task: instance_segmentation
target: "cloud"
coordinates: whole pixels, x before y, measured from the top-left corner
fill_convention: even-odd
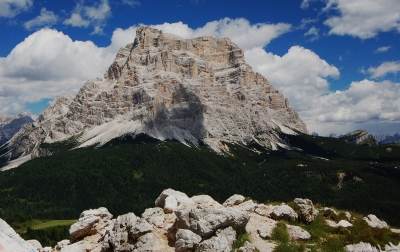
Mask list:
[[[44,28],[32,34],[14,48],[8,56],[4,58],[0,58],[0,102],[1,112],[11,114],[23,111],[23,107],[28,103],[34,103],[46,98],[53,98],[59,95],[76,92],[82,86],[86,80],[101,77],[115,56],[115,53],[111,54],[106,48],[101,48],[89,41],[72,41],[71,38],[61,32],[52,29]]]
[[[87,27],[92,26],[94,30],[91,34],[103,34],[103,28],[106,24],[106,20],[111,16],[111,9],[108,0],[101,0],[96,5],[90,6],[84,5],[83,1],[77,3],[75,8],[70,17],[63,22],[64,24],[73,26],[74,27]],[[131,0],[127,2],[132,2]]]
[[[318,114],[317,119],[318,122],[326,122],[347,123],[351,122],[355,123],[370,122],[394,122],[392,121],[400,122],[400,99],[397,98],[400,96],[400,83],[395,83],[388,81],[377,82],[369,80],[365,80],[357,82],[352,82],[350,86],[347,90],[334,92],[315,100],[310,114]]]
[[[309,40],[313,41],[318,39],[319,37],[319,29],[314,26],[313,26],[303,35],[306,36],[311,36],[311,39]]]
[[[316,99],[322,95],[329,93],[329,83],[327,78],[337,78],[340,74],[339,70],[334,66],[329,64],[312,51],[299,46],[292,46],[285,55],[281,56],[275,55],[267,52],[261,48],[256,48],[245,52],[247,61],[253,68],[256,71],[267,77],[271,84],[287,97],[292,105],[300,114],[304,111],[309,111],[311,100]]]
[[[36,28],[45,27],[49,27],[57,23],[58,21],[58,16],[54,14],[55,13],[51,11],[47,11],[46,8],[42,8],[40,14],[40,15],[33,19],[24,23],[24,27],[28,30],[30,30]]]
[[[400,32],[400,5],[398,0],[354,0],[350,1],[346,0],[328,0],[324,11],[333,11],[329,18],[323,23],[331,28],[329,34],[344,35],[348,35],[365,39],[375,37],[380,32],[387,32],[393,30]]]
[[[0,19],[1,17],[8,18],[12,18],[14,17],[20,13],[26,11],[31,7],[33,6],[33,0],[1,0],[0,3]]]
[[[391,47],[392,46],[383,46],[385,47],[380,47],[376,50],[373,52],[376,53],[387,52]]]
[[[154,28],[164,30],[165,32],[175,34],[184,38],[191,38],[203,36],[224,37],[228,37],[235,43],[245,50],[257,47],[265,47],[272,39],[276,38],[285,33],[289,32],[291,29],[291,25],[286,23],[270,24],[262,23],[252,24],[247,20],[243,18],[233,19],[225,18],[220,20],[209,22],[203,27],[196,29],[189,28],[188,25],[181,22],[175,23],[166,23],[159,25],[153,25]]]
[[[300,7],[303,9],[308,9],[308,8],[310,4],[310,2],[315,1],[319,1],[317,0],[303,0],[303,2],[302,2]]]
[[[383,77],[389,73],[391,73],[395,74],[398,72],[400,72],[400,61],[391,61],[389,62],[385,62],[375,68],[374,67],[370,67],[368,70],[368,73],[370,73],[372,78],[376,78]]]
[[[125,5],[127,5],[133,8],[137,6],[140,6],[140,2],[139,1],[131,0],[122,0],[122,3]]]

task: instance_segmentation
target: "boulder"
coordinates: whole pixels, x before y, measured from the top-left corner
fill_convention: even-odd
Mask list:
[[[296,240],[307,240],[311,239],[311,237],[310,233],[305,230],[299,226],[287,225],[287,231],[291,239]]]
[[[345,228],[354,226],[351,224],[351,223],[345,220],[340,220],[337,224],[338,227],[343,227]]]
[[[297,220],[298,216],[297,214],[290,206],[286,205],[281,205],[273,208],[272,212],[270,213],[270,217],[275,220],[286,219],[290,221],[294,221]]]
[[[389,227],[385,221],[382,221],[378,219],[375,215],[369,214],[371,215],[367,215],[369,216],[363,218],[364,222],[365,220],[369,226],[373,228],[378,228],[380,229],[385,228],[389,228]]]
[[[196,195],[198,196],[194,196],[191,198],[196,205],[197,205],[196,208],[200,209],[213,208],[213,209],[222,207],[222,205],[216,201],[211,197],[207,195]]]
[[[271,206],[267,206],[263,204],[259,204],[255,207],[254,212],[261,216],[266,216],[268,217],[271,213],[273,209],[273,207]]]
[[[247,223],[250,217],[248,213],[244,211],[238,209],[230,208],[222,208],[220,209],[192,209],[189,211],[179,211],[175,212],[177,218],[177,222],[178,228],[189,229],[203,238],[207,238],[212,236],[219,229],[224,228],[230,226],[236,230],[244,230]]]
[[[146,221],[155,226],[159,228],[163,227],[164,219],[165,219],[164,214],[165,216],[163,209],[159,207],[154,207],[156,208],[150,208],[146,209],[142,216]]]
[[[247,241],[245,241],[244,245],[237,250],[240,252],[252,252],[256,251],[256,247],[251,243]]]
[[[257,206],[257,204],[256,204],[251,200],[247,200],[249,201],[246,201],[240,204],[233,206],[235,207],[245,211],[251,212],[255,212],[254,211]]]
[[[348,252],[379,252],[379,250],[371,245],[372,244],[366,243],[361,242],[357,244],[353,244],[345,246],[345,250]]]
[[[245,201],[245,197],[241,195],[235,194],[234,195],[228,198],[223,204],[223,206],[230,207],[236,205],[238,205]]]
[[[134,250],[134,243],[142,236],[153,231],[152,225],[147,222],[145,218],[141,218],[137,217],[134,213],[129,213],[124,215],[119,216],[114,222],[113,228],[110,232],[109,236],[105,240],[109,242],[115,251]]]
[[[178,210],[189,209],[196,206],[196,203],[185,194],[181,192],[173,190],[174,189],[165,189],[159,196],[156,200],[155,202],[155,206],[163,208],[165,213],[171,213],[174,211]]]
[[[87,210],[81,213],[80,217],[77,223],[73,224],[70,228],[69,233],[70,231],[71,241],[74,242],[83,238],[112,228],[113,223],[111,220],[112,216],[105,207],[99,207],[101,208]]]
[[[351,220],[352,216],[350,213],[351,212],[346,211],[345,214],[346,218],[349,220]]]
[[[165,252],[165,248],[162,241],[153,233],[146,233],[146,234],[138,238],[136,245],[135,243],[135,249],[132,251],[137,252]]]
[[[329,211],[333,212],[336,216],[338,215],[336,211],[333,209],[328,207],[324,207],[323,211],[324,210],[325,211]]]
[[[57,246],[56,244],[55,249],[57,251],[59,251],[66,246],[70,244],[70,241],[65,239],[66,240],[64,240],[57,242]]]
[[[236,234],[235,230],[231,227],[227,227],[229,228],[221,229],[217,230],[215,236],[212,237],[200,243],[199,247],[201,252],[231,252],[232,250],[233,244],[236,238]]]
[[[184,229],[180,229],[176,234],[176,236],[175,251],[178,252],[191,251],[196,248],[199,244],[201,242],[202,238],[198,235],[189,230]]]
[[[294,201],[294,203],[298,205],[300,209],[301,214],[300,215],[300,219],[308,223],[312,222],[318,214],[319,212],[315,209],[311,200],[307,199],[296,198]]]
[[[0,219],[0,251],[8,251],[29,252],[37,252],[37,249],[31,244],[22,239],[4,220]]]
[[[31,239],[33,240],[26,240],[26,242],[32,245],[35,249],[39,250],[43,248],[40,242],[37,240]]]

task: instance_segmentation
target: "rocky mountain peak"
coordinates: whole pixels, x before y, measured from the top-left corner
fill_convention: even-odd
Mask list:
[[[4,144],[5,143],[12,138],[15,133],[19,131],[23,124],[29,123],[33,122],[33,119],[25,112],[23,112],[15,116],[5,115],[0,115],[0,145]]]
[[[357,144],[369,145],[373,146],[374,145],[378,145],[378,142],[374,139],[370,133],[364,130],[358,130],[347,133],[343,136],[339,137],[350,143]]]
[[[23,128],[13,139],[9,146],[8,159],[31,154],[35,156],[41,155],[38,147],[41,142],[55,142],[79,135],[80,147],[103,144],[114,138],[127,134],[136,135],[142,133],[161,140],[174,139],[186,144],[198,144],[199,139],[218,151],[221,145],[220,141],[226,141],[242,143],[256,142],[268,148],[275,149],[284,142],[279,137],[280,132],[295,134],[293,130],[307,133],[307,128],[298,115],[290,106],[288,100],[261,75],[254,72],[245,61],[243,51],[228,38],[201,37],[192,39],[186,39],[144,26],[137,29],[136,41],[120,49],[114,61],[106,72],[104,78],[86,82],[77,94],[58,98],[47,108],[33,125]]]

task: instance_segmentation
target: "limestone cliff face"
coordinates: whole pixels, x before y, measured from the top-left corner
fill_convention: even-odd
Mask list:
[[[14,138],[9,146],[11,150],[8,155],[12,158],[17,156],[30,154],[37,155],[38,145],[42,142],[53,142],[63,140],[82,133],[79,141],[82,147],[94,144],[102,144],[116,137],[126,134],[134,134],[144,133],[159,139],[175,139],[185,143],[197,144],[199,139],[216,148],[222,140],[244,143],[255,141],[266,147],[274,149],[280,142],[278,131],[293,132],[292,129],[307,133],[306,125],[302,122],[297,113],[291,108],[287,99],[273,87],[269,83],[264,77],[254,71],[245,62],[243,51],[227,38],[219,39],[208,37],[202,37],[188,40],[147,27],[139,27],[135,42],[120,49],[114,61],[106,72],[104,78],[86,82],[76,95],[57,98],[43,113],[33,125],[25,126]]]

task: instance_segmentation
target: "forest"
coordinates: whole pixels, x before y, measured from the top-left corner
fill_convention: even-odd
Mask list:
[[[116,139],[101,147],[82,148],[70,150],[70,143],[45,144],[40,147],[49,149],[54,153],[52,156],[33,159],[17,168],[0,173],[0,217],[10,223],[26,219],[77,219],[82,211],[92,208],[105,207],[115,216],[131,212],[140,215],[145,208],[154,207],[154,201],[164,189],[171,188],[181,191],[191,196],[201,194],[208,194],[221,203],[234,194],[241,194],[261,203],[276,202],[288,202],[298,197],[311,199],[315,203],[355,211],[365,214],[374,214],[394,226],[400,226],[398,215],[400,207],[400,145],[365,146],[349,144],[343,140],[305,135],[283,136],[288,145],[302,150],[282,150],[272,151],[255,144],[245,146],[237,144],[225,143],[230,149],[229,153],[219,154],[204,145],[190,147],[175,141],[160,141],[141,135],[134,139],[130,136]]]

